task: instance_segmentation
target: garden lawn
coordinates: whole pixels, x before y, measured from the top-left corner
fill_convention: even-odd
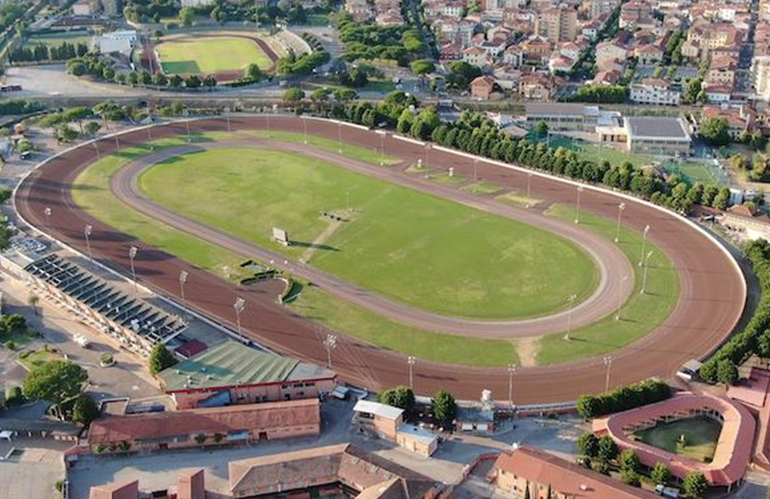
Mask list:
[[[714,455],[722,427],[720,423],[710,418],[701,416],[689,418],[669,423],[658,423],[655,427],[636,432],[634,436],[639,440],[647,444],[690,459],[699,462],[710,462]],[[679,445],[680,436],[684,436],[685,445]]]
[[[272,66],[272,62],[253,40],[242,38],[226,37],[216,38],[185,39],[162,42],[156,46],[164,73],[169,74],[205,74],[241,70],[252,63],[256,63],[261,69],[267,69]]]
[[[289,307],[300,314],[310,317],[334,330],[348,334],[385,349],[431,361],[485,367],[500,367],[512,363],[519,364],[519,360],[512,343],[504,340],[492,340],[443,334],[424,331],[392,321],[346,301],[324,292],[318,288],[305,286],[300,295]]]
[[[424,310],[447,315],[494,319],[542,316],[564,308],[568,297],[575,292],[581,301],[591,295],[598,283],[598,271],[589,256],[569,241],[545,231],[359,173],[300,154],[257,147],[237,147],[188,154],[154,166],[144,172],[138,181],[144,194],[169,209],[262,246],[269,247],[364,288]],[[288,249],[269,240],[273,226],[287,230],[293,243]],[[328,223],[319,214],[332,211],[351,218],[329,234]],[[166,189],[168,185],[180,186],[176,189]]]
[[[602,355],[628,345],[647,334],[664,322],[673,311],[678,301],[679,289],[678,275],[672,263],[662,251],[648,240],[645,253],[653,252],[649,262],[647,293],[641,294],[643,268],[638,266],[641,255],[642,235],[622,226],[618,245],[634,266],[634,291],[621,310],[621,321],[615,321],[615,313],[585,327],[574,329],[571,333],[571,341],[563,340],[564,332],[542,337],[536,363],[540,365],[553,364]],[[590,230],[597,231],[605,237],[615,240],[616,222],[583,211],[580,217],[580,224]],[[574,208],[563,205],[553,205],[546,214],[566,220],[574,220]]]
[[[42,365],[50,361],[61,359],[61,355],[57,354],[42,349],[40,350],[35,350],[31,351],[27,350],[20,352],[17,358],[18,362],[26,369],[30,371],[34,368]]]

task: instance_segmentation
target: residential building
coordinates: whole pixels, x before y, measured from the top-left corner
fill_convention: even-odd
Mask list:
[[[503,53],[503,62],[507,65],[514,67],[518,67],[523,64],[524,54],[523,50],[519,46],[511,45]]]
[[[184,7],[194,7],[192,8],[209,6],[214,4],[214,0],[181,0],[181,6]]]
[[[557,88],[557,80],[550,75],[539,73],[532,73],[522,76],[519,82],[519,96],[525,100],[545,102],[551,100]]]
[[[226,341],[160,372],[157,376],[162,389],[173,398],[178,410],[238,404],[244,404],[313,398],[332,391],[336,384],[336,374],[320,366],[304,362],[291,358],[264,352],[235,341]]]
[[[592,18],[597,18],[604,15],[608,15],[620,4],[620,0],[589,0],[588,14]]]
[[[530,497],[534,499],[544,499],[549,496],[554,499],[572,499],[576,498],[587,499],[635,499],[656,498],[656,495],[643,489],[626,485],[618,480],[590,470],[573,462],[566,460],[544,451],[528,446],[518,446],[512,451],[501,454],[496,460],[490,473],[490,478],[497,487],[511,493],[515,497]]]
[[[427,477],[379,456],[365,451],[351,444],[334,445],[240,460],[229,463],[229,475],[230,493],[235,498],[274,497],[278,493],[300,496],[311,489],[320,491],[319,496],[348,497],[357,497],[369,499],[432,499],[438,496],[442,486]]]
[[[597,44],[595,49],[596,55],[596,63],[599,69],[607,69],[607,64],[616,61],[624,61],[629,55],[628,49],[622,45],[614,41],[605,41]]]
[[[392,441],[396,441],[396,435],[399,426],[403,424],[403,410],[398,408],[379,403],[364,400],[360,400],[354,407],[354,423],[358,425],[361,430]]]
[[[656,65],[663,60],[664,52],[660,47],[652,44],[648,44],[635,48],[634,53],[637,58],[638,64],[643,65]]]
[[[706,83],[716,85],[732,87],[736,81],[736,75],[738,67],[738,58],[728,55],[712,56],[709,67],[706,77]]]
[[[492,64],[493,61],[491,57],[482,47],[473,46],[468,48],[463,51],[463,60],[468,63],[482,68],[486,67]]]
[[[73,15],[78,16],[94,16],[100,12],[101,8],[101,4],[100,0],[79,0],[72,5]]]
[[[770,101],[770,55],[766,55],[753,58],[751,70],[754,88],[757,99],[765,101]]]
[[[356,21],[367,21],[373,19],[375,15],[375,12],[373,7],[368,0],[345,0],[345,9]]]
[[[703,119],[723,119],[727,122],[731,137],[738,139],[743,134],[753,131],[757,122],[757,114],[749,105],[743,105],[736,107],[710,106],[704,106],[701,113]]]
[[[305,399],[288,401],[166,412],[156,412],[106,417],[95,420],[90,427],[87,440],[90,450],[97,454],[119,451],[121,446],[128,445],[131,450],[144,452],[207,445],[216,445],[319,435],[321,419],[319,399]]]
[[[135,480],[130,482],[116,483],[93,487],[89,490],[89,499],[139,499],[139,480]]]
[[[487,75],[486,75],[475,78],[471,83],[471,95],[476,98],[484,100],[490,100],[494,93],[496,84],[495,79]]]
[[[681,98],[681,91],[679,87],[666,80],[658,78],[646,78],[640,83],[635,83],[630,85],[629,94],[629,99],[633,102],[637,103],[661,105],[678,105]]]
[[[566,7],[554,7],[543,12],[538,16],[536,24],[536,31],[538,35],[552,42],[569,41],[573,41],[577,36],[578,31],[577,18],[577,10]]]

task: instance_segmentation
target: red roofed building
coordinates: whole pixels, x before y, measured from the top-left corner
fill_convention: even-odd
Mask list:
[[[138,499],[139,495],[139,484],[138,480],[126,483],[122,483],[109,484],[90,488],[89,499]]]
[[[624,499],[655,498],[655,495],[642,489],[629,486],[611,478],[589,470],[575,463],[563,459],[547,452],[526,446],[521,446],[509,453],[501,454],[494,464],[490,476],[497,487],[511,493],[516,497],[525,497],[525,490],[529,487],[529,497],[536,499],[546,499],[550,489],[552,499],[569,499],[573,498],[590,499]]]
[[[471,82],[471,95],[476,98],[484,100],[489,100],[491,99],[495,89],[495,79],[487,75],[478,77]]]
[[[130,450],[151,451],[215,444],[236,443],[306,436],[317,436],[320,432],[320,401],[316,398],[281,402],[241,405],[170,412],[150,413],[102,418],[92,422],[88,436],[88,446],[96,453],[119,452],[126,442]],[[205,441],[199,442],[200,435],[205,436]]]

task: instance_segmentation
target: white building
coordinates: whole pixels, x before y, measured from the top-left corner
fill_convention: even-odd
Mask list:
[[[751,72],[754,86],[757,98],[766,101],[770,101],[770,56],[761,56],[753,58]]]
[[[681,93],[678,89],[674,89],[670,83],[662,79],[648,78],[639,83],[631,84],[629,96],[631,101],[637,103],[664,105],[678,105],[681,98]]]
[[[211,5],[214,3],[214,0],[181,0],[181,7],[199,7]]]
[[[124,54],[129,55],[136,46],[138,42],[138,36],[136,30],[122,30],[103,34],[102,36],[94,36],[92,42],[92,48],[103,54],[119,52]]]

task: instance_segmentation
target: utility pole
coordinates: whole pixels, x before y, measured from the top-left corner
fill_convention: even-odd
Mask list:
[[[620,234],[621,222],[622,214],[625,208],[625,203],[621,202],[618,206],[618,213],[617,228],[616,232],[615,243],[618,243],[620,239]]]
[[[415,357],[411,355],[407,357],[407,361],[409,370],[409,383],[410,389],[414,390],[414,383],[413,372],[416,359]]]
[[[134,292],[137,293],[137,284],[134,261],[138,251],[137,247],[132,245],[129,250],[129,255],[132,275],[133,281]]]
[[[579,224],[580,212],[580,206],[581,194],[583,191],[583,186],[578,186],[577,189],[577,196],[576,211],[575,224]]]
[[[645,252],[646,241],[648,234],[650,230],[650,225],[646,225],[643,232],[643,237],[642,246],[639,263],[640,268],[643,264],[643,263]]]
[[[87,248],[89,259],[93,261],[93,258],[90,243],[90,237],[92,233],[93,228],[90,224],[86,224],[84,230],[85,237]]]
[[[337,335],[330,333],[326,335],[323,343],[327,351],[327,366],[329,370],[333,370],[332,355],[332,351],[336,349],[337,345]]]
[[[184,270],[180,270],[179,279],[181,294],[182,301],[183,305],[184,317],[186,320],[188,313],[188,308],[185,293],[185,284],[188,278],[188,272]]]
[[[513,406],[513,387],[514,375],[516,371],[516,365],[512,363],[508,365],[509,380],[508,389],[509,401],[509,405],[512,410]]]
[[[236,314],[237,328],[237,333],[242,342],[244,339],[242,333],[240,315],[244,311],[245,307],[245,300],[239,297],[237,297],[233,305]]]

